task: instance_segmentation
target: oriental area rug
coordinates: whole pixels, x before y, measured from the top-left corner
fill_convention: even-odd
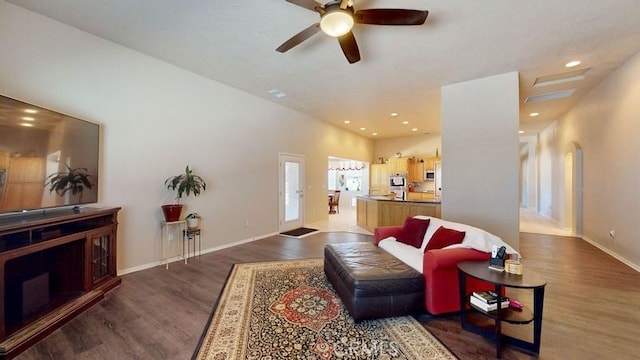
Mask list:
[[[374,359],[457,359],[447,349],[416,320],[410,316],[364,321],[355,324],[325,276],[322,259],[298,260],[257,263],[236,264],[231,271],[223,290],[196,349],[193,359]]]

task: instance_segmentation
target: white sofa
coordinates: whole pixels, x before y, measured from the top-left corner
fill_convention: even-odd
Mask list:
[[[401,232],[402,226],[389,226],[376,228],[374,232],[374,243],[392,255],[413,268],[423,274],[425,282],[425,309],[432,314],[450,313],[460,310],[460,303],[457,264],[461,261],[488,261],[493,246],[505,246],[508,254],[520,254],[498,237],[484,230],[468,225],[425,216],[416,216],[416,218],[429,219],[430,223],[424,236],[421,247],[417,248],[397,241],[396,237]],[[466,232],[462,243],[445,247],[441,249],[431,249],[423,252],[432,236],[440,226],[447,228]],[[476,279],[467,279],[467,291],[477,291],[494,290],[493,285]]]

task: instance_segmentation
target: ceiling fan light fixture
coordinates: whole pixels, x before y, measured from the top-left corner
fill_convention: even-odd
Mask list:
[[[323,32],[328,35],[334,37],[339,37],[348,33],[354,27],[354,19],[350,11],[341,9],[339,6],[332,9],[328,9],[322,16],[320,23],[320,26]]]

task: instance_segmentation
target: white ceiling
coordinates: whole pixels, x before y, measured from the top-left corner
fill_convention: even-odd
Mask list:
[[[320,33],[284,54],[274,51],[278,46],[296,33],[319,20],[318,14],[282,0],[135,0],[5,0],[14,4],[212,79],[369,137],[373,131],[379,134],[377,139],[440,131],[440,88],[444,85],[514,71],[520,71],[521,127],[526,135],[536,133],[569,109],[572,104],[640,48],[640,0],[486,0],[482,1],[458,0],[356,0],[354,9],[381,8],[401,8],[430,10],[424,26],[388,26],[356,25],[353,31],[363,60],[353,65],[346,61],[336,40]],[[533,89],[534,78],[567,72],[564,63],[579,58],[583,63],[576,69],[591,68],[582,82]],[[527,105],[522,102],[528,95],[576,87],[577,91],[567,99]],[[267,92],[273,89],[281,90],[287,97],[277,98]],[[534,111],[541,113],[535,119],[527,115]],[[398,112],[399,116],[392,118],[390,112]]]

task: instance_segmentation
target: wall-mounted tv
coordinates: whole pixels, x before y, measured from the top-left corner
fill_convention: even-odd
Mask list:
[[[94,203],[98,201],[99,125],[0,95],[0,214]]]

